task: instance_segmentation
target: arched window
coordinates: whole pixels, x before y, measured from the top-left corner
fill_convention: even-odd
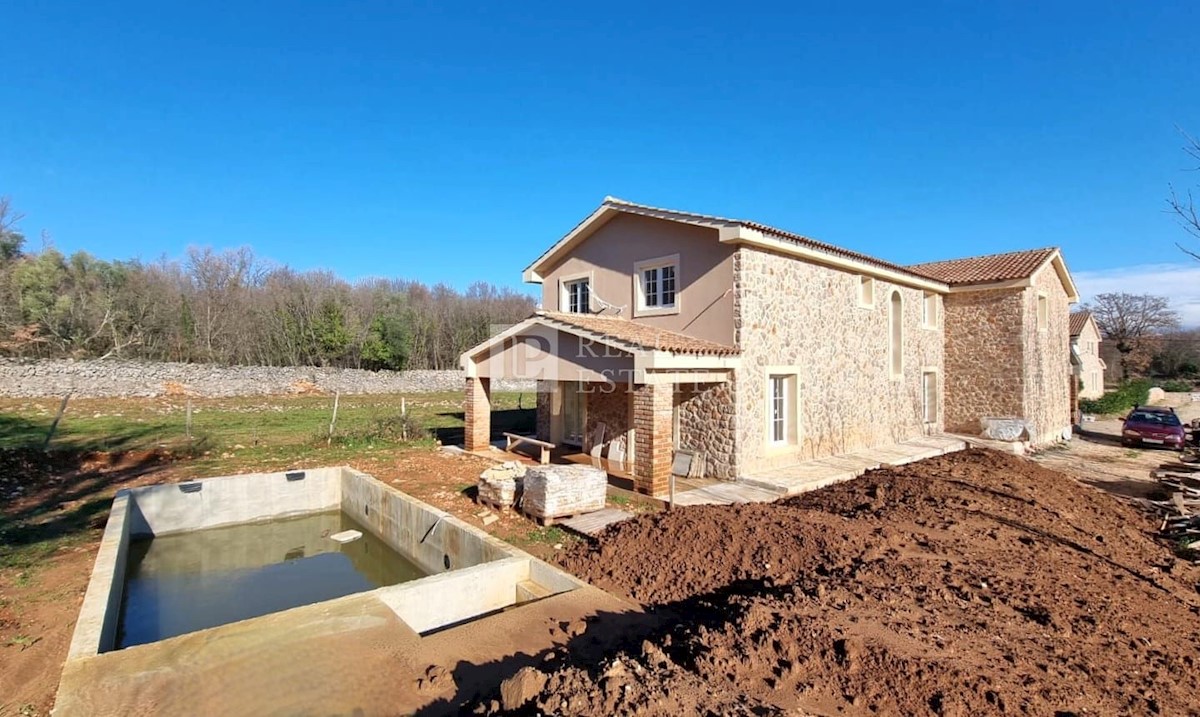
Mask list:
[[[890,298],[889,313],[889,349],[890,369],[892,377],[900,377],[903,372],[903,335],[902,302],[901,297],[898,291],[893,291]]]

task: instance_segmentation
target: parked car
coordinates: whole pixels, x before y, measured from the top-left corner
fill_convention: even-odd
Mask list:
[[[1125,419],[1122,428],[1122,444],[1128,446],[1143,444],[1148,445],[1160,445],[1181,450],[1185,442],[1185,428],[1173,409],[1157,407],[1136,407]]]

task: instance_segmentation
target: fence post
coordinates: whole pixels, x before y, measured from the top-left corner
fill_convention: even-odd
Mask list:
[[[55,417],[49,429],[42,447],[42,452],[47,452],[54,434],[66,409],[71,393],[67,392],[63,397]]]
[[[331,419],[327,441],[327,446],[331,444],[336,422],[340,397],[340,391],[335,392],[335,401],[334,401]]]

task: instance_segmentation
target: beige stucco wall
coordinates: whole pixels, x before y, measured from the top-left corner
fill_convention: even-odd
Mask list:
[[[1104,394],[1105,366],[1100,357],[1100,346],[1102,338],[1093,320],[1089,320],[1085,325],[1078,336],[1071,338],[1071,342],[1082,362],[1079,378],[1082,384],[1080,392],[1080,398],[1099,398]]]
[[[1070,304],[1066,291],[1052,265],[1047,265],[1034,275],[1031,286],[1023,291],[1025,352],[1024,357],[1024,418],[1033,424],[1033,443],[1047,443],[1062,439],[1071,426],[1070,383],[1074,379],[1071,375],[1069,355],[1069,322]],[[1037,319],[1037,302],[1042,294],[1048,299],[1048,315],[1045,329],[1039,329]]]
[[[1024,351],[1023,347],[1024,289],[1001,290],[955,292],[944,296],[946,346],[945,351],[945,424],[948,431],[972,434],[979,434],[981,417],[1024,416]]]
[[[628,381],[633,369],[632,355],[597,342],[581,339],[574,334],[541,325],[536,325],[524,330],[520,334],[473,356],[477,376],[487,378],[518,378],[545,381]]]
[[[601,307],[593,298],[597,296],[611,304],[626,307],[621,316],[649,325],[733,346],[733,247],[718,242],[717,230],[622,213],[611,219],[544,274],[542,304],[546,310],[560,311],[560,281],[565,277],[589,276],[591,283],[594,311]],[[635,317],[634,270],[636,262],[679,254],[677,282],[677,314]],[[606,310],[603,315],[613,315],[614,311]]]
[[[876,280],[874,306],[864,309],[858,302],[860,275],[742,246],[735,255],[736,297],[735,322],[743,363],[735,373],[737,417],[736,467],[741,476],[797,461],[876,446],[941,431],[941,419],[926,426],[922,421],[921,377],[924,368],[938,372],[939,395],[943,395],[943,333],[940,300],[934,329],[921,326],[923,291]],[[767,412],[768,375],[774,367],[787,367],[798,375],[799,436],[796,444],[778,447],[768,445]],[[888,353],[889,297],[894,289],[901,294],[903,326],[903,371],[900,379],[892,379]]]

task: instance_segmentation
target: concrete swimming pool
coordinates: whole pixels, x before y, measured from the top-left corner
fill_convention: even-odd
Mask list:
[[[429,574],[343,511],[339,510],[132,540],[128,549],[120,615],[115,647],[119,649],[357,593],[416,580]],[[337,540],[348,532],[354,538],[344,542]]]
[[[117,493],[69,650],[69,658],[88,657],[197,630],[368,590],[417,633],[424,633],[505,608],[579,587],[582,582],[451,516],[347,467],[268,474],[251,474],[136,488]],[[363,538],[342,545],[328,537],[347,528],[361,530]]]
[[[339,467],[227,477],[135,488],[116,494],[65,662],[54,709],[57,717],[222,714],[459,714],[474,697],[494,691],[505,674],[570,650],[600,651],[619,643],[624,629],[645,617],[637,607],[587,584],[453,516],[417,500],[355,469]],[[361,539],[335,546],[330,537],[348,529],[361,531]],[[211,576],[219,579],[192,594],[195,583]]]

